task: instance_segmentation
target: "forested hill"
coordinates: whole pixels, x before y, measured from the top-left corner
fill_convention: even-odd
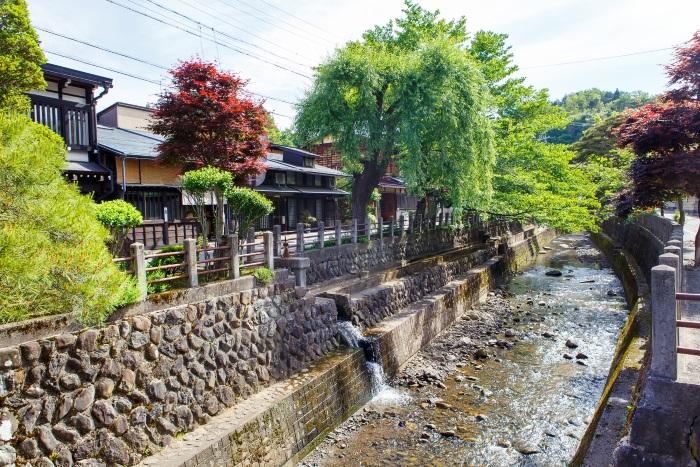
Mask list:
[[[654,96],[642,91],[635,91],[629,92],[617,90],[613,91],[604,91],[596,88],[592,88],[565,95],[562,99],[554,102],[568,113],[572,120],[566,128],[552,130],[547,133],[548,142],[569,144],[579,140],[584,131],[595,124],[598,120],[604,119],[616,113],[629,108],[636,108],[653,100]]]

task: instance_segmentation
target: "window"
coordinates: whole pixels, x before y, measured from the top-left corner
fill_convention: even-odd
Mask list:
[[[279,185],[283,185],[286,183],[286,179],[285,175],[287,175],[283,172],[279,172],[275,173],[275,184]]]
[[[322,185],[322,177],[318,176],[315,176],[314,179],[314,186],[317,187],[321,187]]]
[[[286,179],[287,185],[296,185],[296,174],[292,172],[288,172],[290,173],[287,173],[287,181]]]
[[[314,166],[314,159],[310,157],[305,157],[304,160],[304,167],[311,168],[315,167]]]
[[[330,177],[326,180],[328,180],[328,186],[331,188],[335,188],[336,186],[336,181],[335,177]]]

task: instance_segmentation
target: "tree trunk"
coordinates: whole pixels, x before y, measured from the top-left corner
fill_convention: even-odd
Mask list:
[[[676,202],[679,215],[679,223],[684,226],[685,220],[685,216],[683,199],[682,197],[678,197]]]
[[[223,193],[215,189],[215,198],[216,205],[214,208],[215,226],[214,224],[215,232],[215,241],[218,247],[221,245],[221,240],[223,235],[224,219],[225,210],[224,209],[224,198]]]
[[[362,172],[358,173],[353,176],[352,196],[352,218],[357,219],[358,223],[364,224],[366,218],[371,194],[373,190],[377,187],[383,171],[379,164],[373,161],[363,161],[364,168]]]

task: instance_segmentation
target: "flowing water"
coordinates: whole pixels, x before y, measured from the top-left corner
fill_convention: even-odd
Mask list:
[[[454,465],[525,466],[566,465],[575,452],[604,387],[618,334],[627,316],[620,283],[584,235],[570,235],[553,241],[551,251],[539,256],[536,264],[511,280],[507,287],[510,308],[501,331],[508,327],[518,336],[509,340],[515,344],[510,350],[493,345],[488,347],[491,358],[484,360],[460,359],[441,387],[430,385],[392,390],[401,397],[381,398],[381,394],[390,391],[382,380],[374,400],[340,427],[303,461],[303,465]],[[425,350],[424,354],[441,366],[446,352]],[[544,273],[557,268],[563,274],[555,278]],[[574,340],[579,346],[573,349],[566,346],[566,340]],[[506,339],[502,333],[487,337],[502,340]],[[462,321],[454,325],[466,327],[469,323]]]

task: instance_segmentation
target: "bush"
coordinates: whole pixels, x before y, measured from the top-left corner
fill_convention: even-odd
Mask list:
[[[128,303],[133,294],[133,282],[115,266],[105,244],[110,235],[95,217],[95,203],[89,197],[80,195],[76,187],[66,182],[62,175],[66,154],[65,146],[61,138],[46,127],[32,122],[25,116],[0,113],[0,322],[11,322],[39,316],[70,312],[75,312],[83,322],[90,324],[100,322],[114,310],[115,306]]]
[[[217,241],[219,240],[223,230],[222,219],[222,213],[220,210],[223,206],[223,200],[225,192],[232,185],[232,174],[215,167],[205,167],[200,169],[189,171],[183,174],[181,178],[181,184],[188,194],[194,201],[194,208],[196,216],[202,230],[203,236],[208,239],[210,231],[208,217],[208,209],[209,203],[208,198],[209,194],[213,192],[216,198],[216,205],[214,205],[215,236]]]
[[[253,272],[253,276],[263,285],[267,285],[271,283],[274,279],[274,273],[269,268],[265,267],[259,267]]]
[[[143,220],[141,213],[132,205],[122,200],[114,200],[112,201],[107,201],[97,205],[96,216],[99,221],[110,231],[111,238],[109,243],[110,251],[114,256],[118,256],[121,252],[129,230],[130,229],[141,224]]]
[[[253,225],[255,221],[266,215],[270,214],[274,209],[271,201],[261,194],[249,188],[231,187],[225,192],[225,196],[234,215],[238,217],[240,223],[238,231],[240,237],[244,238],[249,228]]]

